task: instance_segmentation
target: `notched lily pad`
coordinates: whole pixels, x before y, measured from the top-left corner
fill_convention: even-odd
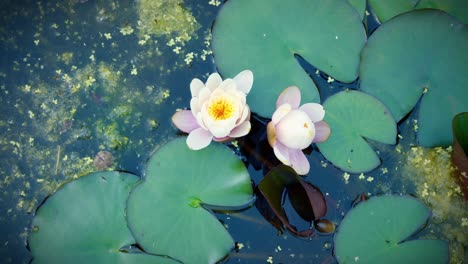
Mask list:
[[[225,3],[219,13],[213,27],[212,47],[216,64],[220,73],[225,76],[232,76],[245,69],[250,69],[254,74],[254,85],[247,99],[252,111],[264,117],[271,117],[275,109],[275,103],[279,94],[287,87],[294,85],[300,88],[303,102],[319,102],[320,98],[316,87],[311,79],[301,67],[294,55],[299,55],[320,70],[338,80],[345,82],[352,82],[357,78],[360,52],[366,40],[366,34],[359,15],[348,2],[340,0],[295,0],[291,1],[275,0],[230,0]]]
[[[244,165],[230,149],[220,143],[213,143],[204,149],[196,151],[190,150],[186,144],[186,138],[179,138],[168,143],[159,149],[149,161],[145,180],[133,190],[128,200],[127,217],[129,226],[139,244],[147,252],[170,256],[185,263],[216,263],[233,249],[234,243],[226,229],[210,211],[206,209],[207,205],[226,208],[235,208],[244,207],[253,202],[253,192],[250,177]]]
[[[294,225],[290,223],[288,217],[282,207],[284,195],[286,191],[291,204],[299,216],[305,221],[310,223],[319,219],[325,215],[327,209],[325,199],[320,190],[311,184],[303,180],[291,167],[284,165],[279,165],[271,170],[262,180],[258,186],[260,194],[259,200],[264,199],[269,204],[270,208],[265,208],[260,204],[260,211],[268,221],[281,230],[283,226],[289,231],[296,235],[306,237],[312,235],[313,231],[312,229],[303,230],[299,231]],[[277,220],[283,224],[279,225]]]
[[[361,202],[347,213],[338,227],[334,237],[335,249],[335,257],[339,263],[382,263],[386,264],[401,263],[448,263],[449,257],[448,242],[440,240],[408,240],[408,238],[421,228],[426,222],[431,213],[425,206],[416,199],[410,196],[402,196],[390,195],[374,197],[368,200]]]
[[[383,102],[390,110],[397,122],[409,113],[420,99],[418,123],[419,128],[417,133],[419,144],[425,147],[431,147],[440,145],[447,146],[452,144],[451,120],[458,113],[468,111],[467,99],[468,67],[466,67],[468,60],[468,27],[446,13],[438,10],[419,10],[406,13],[396,17],[383,24],[372,34],[362,52],[362,59],[360,68],[361,90],[373,95]]]
[[[323,105],[326,112],[324,120],[329,124],[332,132],[327,141],[317,144],[317,146],[324,157],[336,166],[345,171],[354,173],[367,172],[379,166],[381,162],[378,156],[365,139],[369,139],[387,144],[395,144],[397,129],[395,121],[387,108],[378,100],[371,96],[361,92],[352,90],[348,90],[336,94],[328,98]]]
[[[136,243],[126,223],[125,214],[126,201],[131,190],[140,177],[131,174],[115,172],[97,172],[80,178],[66,184],[46,200],[38,210],[32,224],[32,231],[28,239],[34,263],[177,263],[176,261],[166,258],[140,253],[124,253],[121,249]]]

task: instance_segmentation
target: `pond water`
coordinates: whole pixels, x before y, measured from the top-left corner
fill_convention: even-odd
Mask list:
[[[155,150],[170,140],[182,135],[171,123],[170,117],[179,109],[188,107],[190,99],[189,83],[194,77],[203,80],[216,70],[210,46],[212,24],[222,4],[217,0],[189,1],[174,0],[132,1],[93,0],[85,1],[21,1],[5,0],[0,3],[0,134],[0,263],[27,263],[32,259],[26,243],[35,211],[45,198],[63,184],[97,170],[94,160],[99,151],[108,151],[113,155],[112,169],[144,175],[146,163]],[[371,142],[384,162],[377,169],[365,174],[348,174],[334,167],[314,147],[308,148],[311,171],[304,179],[319,188],[325,196],[328,209],[325,218],[338,225],[361,194],[368,196],[393,193],[414,195],[433,209],[433,216],[419,237],[437,238],[450,241],[451,263],[465,262],[468,223],[466,205],[448,171],[450,167],[450,149],[443,148],[435,149],[414,148],[417,125],[417,110],[399,124],[400,133],[397,147]],[[298,238],[285,231],[281,233],[264,219],[255,206],[239,212],[216,213],[239,246],[221,263],[336,263],[333,254],[333,234],[321,234],[317,232],[309,238]],[[348,85],[330,81],[325,74],[316,74],[313,67],[302,62],[324,97],[347,88],[356,88],[356,83]],[[263,176],[261,168],[253,166],[247,156],[246,145],[238,147],[229,144],[245,162],[253,182],[258,185]],[[301,229],[307,229],[310,224],[302,220],[285,204],[292,221]]]

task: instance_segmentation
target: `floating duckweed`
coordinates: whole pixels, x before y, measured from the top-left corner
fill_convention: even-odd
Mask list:
[[[158,0],[140,0],[138,3],[138,10],[140,35],[146,35],[144,34],[159,36],[171,36],[175,37],[175,41],[183,44],[191,39],[195,32],[200,26],[192,14],[187,10],[183,8],[183,1],[179,0],[170,1]]]
[[[468,209],[467,204],[463,201],[463,196],[454,176],[454,167],[451,160],[452,147],[445,148],[439,147],[429,149],[421,147],[413,147],[407,153],[407,160],[404,169],[403,175],[408,175],[416,187],[416,194],[419,199],[432,208],[432,217],[434,222],[440,224],[431,226],[433,230],[450,240],[451,259],[450,263],[459,263],[463,262],[463,245],[468,242],[468,234],[463,224],[463,219],[468,219]]]

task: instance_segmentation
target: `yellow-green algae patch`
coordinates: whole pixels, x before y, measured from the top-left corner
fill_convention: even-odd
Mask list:
[[[450,241],[450,263],[462,263],[464,258],[464,248],[468,241],[468,234],[467,230],[468,224],[468,207],[463,198],[460,187],[457,183],[454,173],[455,169],[451,159],[452,147],[444,148],[438,147],[434,148],[412,147],[406,154],[407,159],[402,174],[415,184],[417,197],[432,209],[432,224],[429,228],[440,238],[444,238]]]
[[[139,0],[137,8],[138,10],[140,35],[149,35],[173,37],[179,42],[184,43],[190,40],[195,32],[200,26],[190,11],[189,11],[183,7],[183,1],[179,0],[168,1],[166,0]]]

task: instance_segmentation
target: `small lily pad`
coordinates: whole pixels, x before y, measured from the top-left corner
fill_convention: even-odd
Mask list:
[[[468,23],[468,1],[464,0],[394,0],[390,1],[386,0],[369,0],[369,3],[375,13],[381,22],[385,22],[395,16],[412,10],[428,8],[439,9],[451,14],[459,19],[462,23]]]
[[[186,138],[178,138],[161,147],[149,161],[145,180],[133,190],[128,201],[127,213],[129,226],[139,244],[147,252],[170,256],[185,263],[215,263],[228,254],[234,247],[234,242],[225,228],[207,207],[215,206],[221,208],[245,207],[253,201],[253,192],[250,177],[242,161],[227,147],[218,143],[213,143],[204,149],[196,151],[190,150],[186,144]]]
[[[452,144],[451,120],[457,113],[468,111],[467,99],[468,67],[466,67],[468,60],[468,27],[442,11],[434,10],[419,10],[406,13],[390,20],[381,26],[372,34],[362,52],[361,73],[361,89],[366,92],[375,96],[387,106],[397,121],[406,116],[414,107],[420,99],[418,122],[418,140],[420,145],[427,147],[442,145],[446,146]]]
[[[250,69],[254,74],[254,85],[247,99],[252,111],[264,117],[271,117],[275,109],[275,103],[279,94],[287,87],[294,85],[300,88],[303,102],[319,102],[320,98],[316,87],[311,79],[298,62],[295,56],[299,55],[320,70],[338,80],[345,82],[352,82],[357,78],[360,52],[366,40],[366,34],[359,15],[348,2],[340,0],[296,0],[292,1],[274,0],[230,0],[223,5],[214,24],[212,45],[215,61],[220,73],[225,76],[232,76],[245,69]]]
[[[395,121],[387,108],[378,100],[371,96],[361,92],[352,90],[347,90],[336,94],[328,98],[323,105],[326,112],[324,120],[329,124],[332,132],[327,141],[321,143],[317,143],[317,146],[324,157],[334,165],[345,171],[354,173],[367,172],[379,166],[381,162],[378,156],[365,139],[369,139],[387,144],[395,144],[397,129]]]
[[[416,199],[410,196],[402,196],[390,195],[374,197],[368,200],[361,202],[347,213],[338,227],[334,237],[335,249],[335,256],[339,263],[421,263],[448,263],[449,257],[448,242],[440,240],[408,240],[408,238],[421,228],[426,223],[431,211]]]
[[[97,172],[80,178],[66,184],[46,200],[38,210],[32,224],[32,231],[29,237],[29,244],[33,258],[33,263],[178,263],[168,258],[139,253],[126,253],[120,249],[136,243],[126,223],[125,214],[126,201],[131,190],[140,177],[131,174],[115,172]]]

